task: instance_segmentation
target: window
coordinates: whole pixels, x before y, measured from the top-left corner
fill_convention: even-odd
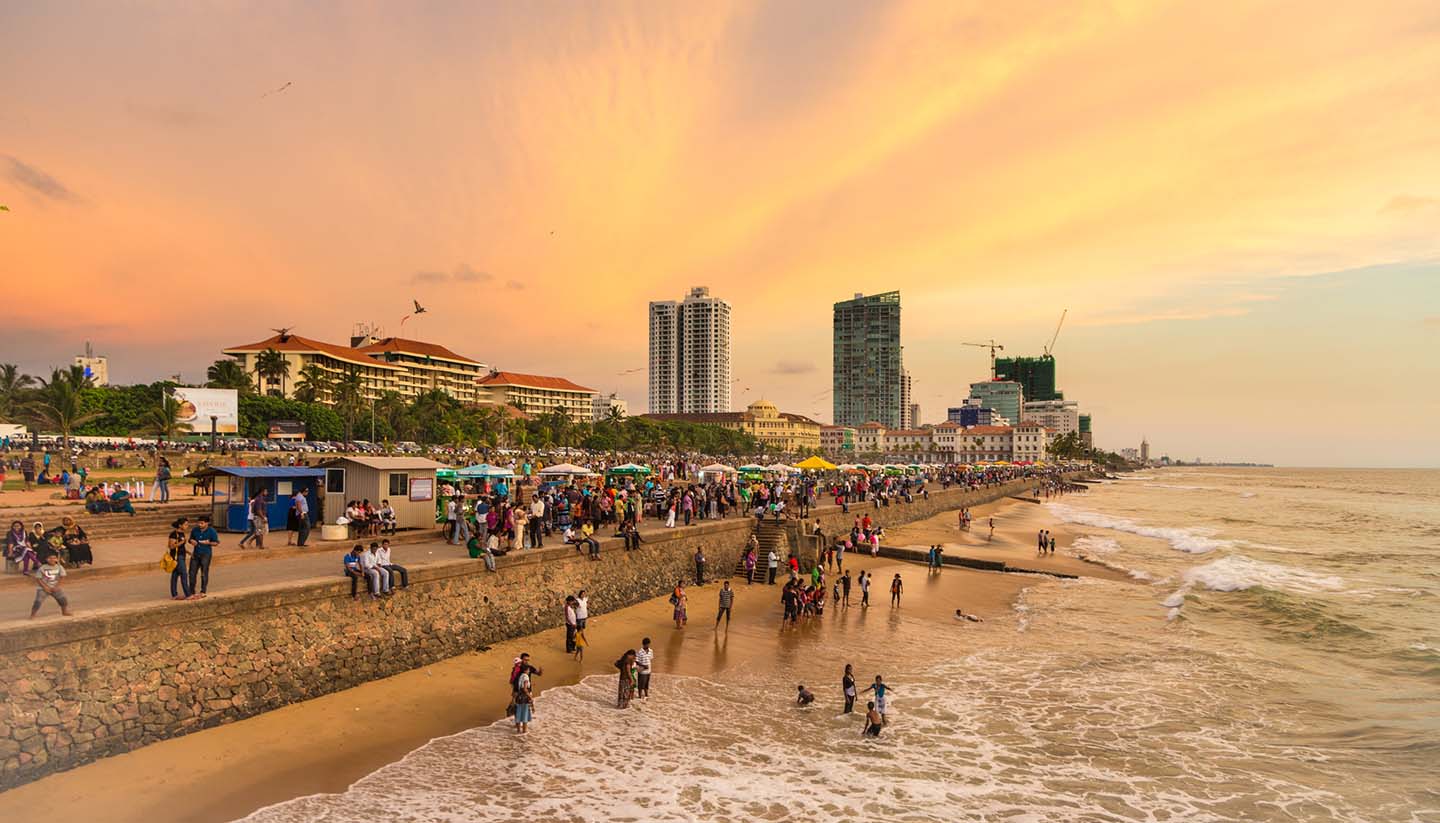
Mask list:
[[[388,494],[392,497],[408,495],[408,474],[404,473],[389,473],[389,489]]]
[[[345,482],[346,470],[342,468],[326,468],[326,494],[332,494],[343,495],[345,491]]]

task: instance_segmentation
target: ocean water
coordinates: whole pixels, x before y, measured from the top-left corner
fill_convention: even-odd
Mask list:
[[[504,722],[434,740],[340,793],[296,799],[251,814],[257,821],[1440,821],[1440,548],[1440,472],[1198,469],[1149,472],[1047,507],[1080,535],[1070,551],[1131,573],[1136,582],[1034,580],[1010,616],[981,624],[940,622],[878,609],[827,615],[823,622],[786,631],[754,626],[732,630],[772,650],[703,678],[657,675],[655,696],[624,714],[613,709],[614,679],[597,677],[541,694],[531,735],[519,739]],[[862,686],[881,671],[892,686],[891,723],[878,741],[860,738],[858,718],[839,715],[838,667],[852,660]],[[805,710],[790,705],[796,682],[808,683],[820,699]]]

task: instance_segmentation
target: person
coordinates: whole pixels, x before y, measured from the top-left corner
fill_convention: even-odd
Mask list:
[[[848,714],[853,712],[854,705],[857,695],[855,679],[853,673],[853,665],[846,663],[842,677],[842,692],[844,699],[844,704],[843,713]]]
[[[887,702],[887,695],[891,688],[883,682],[882,676],[877,674],[874,683],[865,690],[868,692],[873,691],[876,697],[875,702],[871,704],[878,713],[880,717],[882,725],[888,724],[888,720],[886,716]]]
[[[218,532],[212,527],[210,514],[203,514],[199,516],[197,525],[191,528],[189,538],[192,548],[189,567],[189,579],[192,596],[204,598],[207,594],[210,567],[214,548],[219,542]]]
[[[648,699],[651,676],[651,670],[654,654],[649,637],[644,637],[641,647],[636,653],[637,682],[636,687],[636,696]]]
[[[576,616],[576,625],[579,630],[583,630],[587,627],[588,619],[588,597],[585,589],[580,589],[575,596]]]
[[[253,541],[257,548],[264,549],[264,533],[261,529],[268,530],[268,524],[262,523],[265,515],[265,490],[261,489],[250,499],[247,509],[247,533],[239,542],[238,547],[245,548],[248,543]]]
[[[343,558],[343,569],[346,576],[350,578],[352,599],[358,599],[358,584],[361,579],[366,580],[367,589],[373,598],[378,598],[378,577],[368,575],[364,568],[362,557],[364,553],[364,546],[357,542]]]
[[[636,658],[636,650],[630,649],[625,652],[615,664],[618,671],[618,681],[617,708],[622,709],[628,708],[635,692],[637,670],[635,662]]]
[[[294,526],[297,533],[296,545],[300,547],[306,546],[311,528],[309,503],[303,490],[297,490],[291,500],[290,518],[293,518]],[[287,546],[289,539],[287,535]]]
[[[814,700],[814,694],[808,690],[802,683],[797,686],[797,695],[796,704],[801,707],[810,705]]]
[[[515,716],[519,703],[520,679],[522,675],[538,676],[543,675],[543,670],[531,664],[529,652],[523,652],[514,659],[508,681],[511,692],[511,699],[506,711],[507,716]]]
[[[188,521],[183,516],[173,521],[167,540],[167,554],[174,562],[170,577],[171,600],[192,599],[194,592],[188,576],[187,562],[188,558],[186,526]]]
[[[492,572],[496,572],[495,550],[498,545],[498,536],[491,534],[487,536],[479,555],[482,559],[488,571]],[[472,540],[478,540],[478,538],[472,538]]]
[[[628,519],[623,525],[622,534],[624,538],[626,550],[631,550],[638,549],[643,540],[634,522]]]
[[[527,522],[531,532],[531,546],[535,548],[543,547],[544,519],[546,508],[543,498],[537,494],[533,499],[530,508],[530,516]]]
[[[1049,539],[1049,554],[1053,555],[1056,550],[1056,540],[1052,535]]]
[[[388,499],[383,499],[378,514],[381,535],[393,535],[397,532],[398,522],[395,510]],[[308,534],[308,524],[304,529]],[[304,545],[303,537],[300,545]]]
[[[845,571],[839,578],[839,582],[841,585],[843,597],[843,604],[846,609],[850,604],[851,579],[849,571]]]
[[[172,469],[167,458],[160,456],[157,462],[154,482],[156,502],[163,504],[169,502],[170,496],[168,483],[172,476]]]
[[[71,616],[68,606],[68,600],[60,585],[60,580],[66,576],[66,569],[60,564],[58,554],[52,551],[45,555],[44,561],[35,574],[37,589],[29,617],[34,620],[46,596],[53,598],[60,607],[62,615]]]
[[[995,526],[994,518],[990,517],[988,522],[989,528],[989,532],[987,536],[987,542],[993,541],[993,537]]]
[[[704,571],[706,563],[706,559],[702,548],[697,547],[694,557],[695,571],[695,579],[697,587],[704,585]]]
[[[457,499],[453,496],[446,500],[446,534],[447,542],[452,545],[461,545],[463,542],[460,537],[461,533],[457,520]]]
[[[871,583],[871,576],[867,572],[862,570],[858,581],[861,592],[860,606],[867,609],[869,605],[869,591]]]
[[[985,622],[979,616],[963,612],[962,610],[957,608],[955,611],[955,618],[973,622]]]
[[[408,590],[408,570],[404,567],[393,563],[390,545],[388,539],[382,539],[376,553],[376,557],[379,567],[391,575],[392,589],[394,576],[399,574],[401,582],[400,587]]]
[[[876,709],[876,704],[873,700],[867,703],[867,711],[862,736],[879,738],[884,722],[884,717]]]
[[[23,490],[27,492],[32,490],[36,476],[36,466],[33,453],[28,453],[20,462],[20,466],[23,482]]]
[[[575,649],[575,637],[578,630],[575,597],[567,594],[564,601],[564,619],[566,635],[566,653],[573,653]]]
[[[94,561],[91,545],[88,540],[88,536],[84,529],[70,515],[62,518],[61,537],[65,551],[69,554],[70,563],[75,566],[86,565],[93,565]]]
[[[683,628],[687,620],[686,601],[687,600],[683,586],[683,580],[677,580],[676,585],[670,597],[670,602],[673,607],[673,617],[677,629]]]
[[[21,520],[13,520],[5,539],[6,571],[10,573],[17,571],[28,576],[33,569],[38,569],[40,565],[37,554],[37,545],[33,543]]]
[[[734,592],[730,586],[730,582],[726,580],[718,594],[718,601],[719,605],[715,625],[718,628],[722,616],[725,621],[727,630],[730,624],[731,612],[734,596]]]
[[[392,578],[390,572],[379,563],[378,554],[378,543],[372,541],[365,552],[361,557],[361,564],[367,576],[374,575],[379,581],[379,590],[382,595],[393,595]]]
[[[773,546],[768,552],[767,558],[768,576],[768,582],[770,586],[776,584],[776,579],[779,562],[779,557]]]
[[[583,662],[584,651],[585,647],[588,643],[583,629],[576,629],[574,641],[574,659],[578,662]]]
[[[892,608],[900,606],[901,594],[903,589],[903,585],[900,574],[896,573],[890,585],[891,601]]]
[[[514,720],[517,734],[523,734],[528,732],[528,724],[533,720],[533,696],[531,674],[532,668],[524,665],[515,679],[513,694],[515,707],[514,712]]]

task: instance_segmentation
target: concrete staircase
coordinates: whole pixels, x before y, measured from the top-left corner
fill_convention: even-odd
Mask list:
[[[193,519],[211,510],[209,497],[193,498],[172,497],[172,502],[165,504],[138,502],[133,504],[136,512],[134,516],[122,513],[91,514],[81,505],[43,505],[0,509],[0,519],[4,519],[4,528],[8,528],[10,521],[19,520],[28,528],[35,522],[41,522],[46,529],[60,525],[62,517],[71,516],[83,528],[92,541],[130,537],[162,535],[168,532],[172,520],[182,516]]]

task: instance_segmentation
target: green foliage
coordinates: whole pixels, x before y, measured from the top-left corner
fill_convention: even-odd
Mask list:
[[[243,369],[239,361],[228,358],[217,360],[207,368],[207,378],[206,387],[235,389],[241,395],[251,394],[255,392],[255,385],[251,378]]]
[[[277,391],[279,396],[283,396],[285,392],[285,381],[290,375],[290,361],[280,352],[272,348],[267,348],[259,353],[256,357],[256,372],[268,391]],[[278,385],[278,390],[269,388]]]
[[[0,364],[0,420],[12,420],[17,417],[24,402],[28,391],[39,382],[33,376],[21,373],[15,364]]]
[[[62,451],[69,452],[70,436],[77,433],[77,429],[100,416],[99,412],[87,411],[84,405],[82,394],[92,382],[78,365],[66,370],[54,369],[50,381],[41,380],[42,386],[27,399],[23,408],[25,416],[38,430],[59,433],[62,438]]]
[[[269,423],[273,420],[301,420],[307,425],[307,437],[312,440],[339,441],[344,433],[344,423],[336,411],[324,405],[271,396],[254,395],[239,398],[239,427],[241,436],[252,438],[267,438],[269,431]]]

